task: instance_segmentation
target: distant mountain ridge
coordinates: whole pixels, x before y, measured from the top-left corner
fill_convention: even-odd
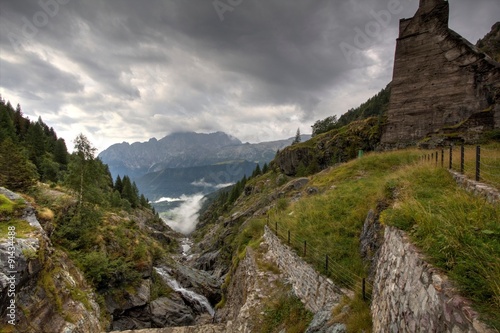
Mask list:
[[[278,150],[292,144],[293,138],[282,140],[253,144],[243,143],[238,139],[223,132],[218,132],[206,134],[191,132],[172,133],[159,140],[153,138],[146,142],[129,144],[125,142],[113,145],[99,154],[100,159],[109,166],[110,170],[114,177],[126,174],[133,178],[138,178],[150,172],[158,172],[167,168],[183,168],[212,165],[232,161],[249,161],[263,164],[272,160]],[[303,140],[307,140],[310,136],[304,135]]]

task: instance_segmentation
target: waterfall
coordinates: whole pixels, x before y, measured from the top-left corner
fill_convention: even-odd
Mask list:
[[[211,305],[206,297],[195,292],[184,288],[174,278],[170,276],[166,270],[162,268],[154,267],[155,270],[169,286],[171,288],[175,291],[181,293],[185,299],[198,304],[204,308],[212,317],[215,315],[215,312]]]
[[[191,239],[187,238],[183,238],[181,242],[182,250],[182,254],[183,256],[188,258],[190,257],[189,255],[192,247],[192,243]]]

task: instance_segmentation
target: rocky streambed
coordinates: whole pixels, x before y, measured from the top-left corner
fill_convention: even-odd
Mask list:
[[[215,277],[206,271],[195,268],[196,262],[193,258],[198,256],[191,253],[192,241],[188,238],[181,238],[179,242],[179,254],[174,256],[166,263],[153,267],[149,276],[143,280],[143,284],[136,290],[123,299],[121,305],[118,300],[107,299],[108,311],[112,314],[113,318],[110,330],[117,331],[130,330],[159,327],[168,327],[198,325],[211,323],[215,314],[214,306],[220,301],[221,297],[220,287],[222,282],[220,278]],[[164,290],[158,293],[158,286]]]

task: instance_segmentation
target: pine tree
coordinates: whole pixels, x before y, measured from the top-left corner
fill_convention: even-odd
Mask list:
[[[256,177],[262,174],[262,172],[259,164],[258,163],[255,169],[252,174],[252,178]]]
[[[30,162],[13,142],[10,138],[9,138],[0,143],[0,183],[11,190],[18,191],[16,190],[22,191],[27,190],[35,184],[38,177],[35,166]]]
[[[144,208],[149,208],[149,202],[143,194],[141,194],[140,199],[140,206]]]
[[[300,128],[298,128],[296,134],[294,141],[293,140],[292,145],[295,144],[300,143],[301,141],[301,137]]]
[[[31,125],[28,130],[26,136],[25,145],[28,151],[28,155],[30,160],[36,165],[38,170],[42,169],[41,168],[41,163],[46,152],[45,147],[45,137],[42,125],[38,122]]]
[[[267,163],[265,163],[262,169],[262,174],[266,174],[269,170],[269,167]]]
[[[18,104],[15,112],[13,122],[14,120],[14,124],[16,131],[16,133],[19,138],[20,142],[24,140],[28,130],[29,126],[29,120],[25,118],[24,117],[21,108],[22,107]]]
[[[115,182],[114,187],[115,190],[121,195],[123,191],[123,186],[122,179],[121,179],[120,175],[118,175]]]
[[[137,186],[135,182],[135,180],[132,184],[132,188],[133,194],[131,203],[133,208],[135,208],[139,207],[140,203],[139,191]]]
[[[96,150],[91,144],[89,140],[83,134],[79,134],[75,140],[75,152],[72,156],[66,180],[67,185],[77,193],[80,208],[84,202],[92,202],[99,203],[99,184],[102,180],[103,176],[100,172],[99,166],[94,157]]]
[[[131,182],[129,176],[125,175],[122,180],[123,186],[122,194],[122,198],[125,199],[131,204],[132,208],[136,208],[138,204],[139,200],[138,195],[138,190],[136,184]]]
[[[68,153],[66,145],[64,139],[60,138],[55,143],[54,149],[53,152],[54,157],[54,161],[62,166],[66,166],[68,163]]]
[[[14,124],[8,111],[6,107],[2,107],[1,109],[0,107],[0,143],[8,138],[13,142],[17,141]]]

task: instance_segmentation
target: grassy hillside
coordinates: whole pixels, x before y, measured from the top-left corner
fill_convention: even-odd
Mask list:
[[[309,177],[307,185],[297,190],[288,184],[296,178],[283,176],[277,168],[247,182],[245,191],[226,214],[227,218],[241,216],[242,212],[250,212],[250,218],[238,220],[243,226],[236,221],[230,226],[234,231],[229,234],[245,235],[228,241],[233,250],[241,249],[261,237],[264,222],[274,231],[277,225],[279,235],[286,244],[290,238],[290,245],[319,271],[324,273],[334,281],[355,291],[356,295],[353,300],[346,300],[350,305],[351,312],[339,316],[347,325],[351,333],[362,329],[371,330],[369,303],[361,300],[361,280],[368,275],[367,263],[363,262],[359,252],[359,238],[363,223],[370,209],[386,210],[382,213],[383,223],[396,226],[408,232],[416,244],[428,255],[431,262],[444,271],[455,281],[462,294],[472,300],[476,309],[480,311],[490,324],[500,327],[500,288],[497,282],[500,278],[500,208],[472,195],[457,187],[448,171],[432,163],[420,162],[418,157],[423,153],[418,150],[403,151],[367,154],[363,157],[325,170]],[[328,254],[331,269],[325,273],[325,258]],[[489,149],[498,150],[497,145],[490,145]],[[304,256],[304,240],[308,249]]]

